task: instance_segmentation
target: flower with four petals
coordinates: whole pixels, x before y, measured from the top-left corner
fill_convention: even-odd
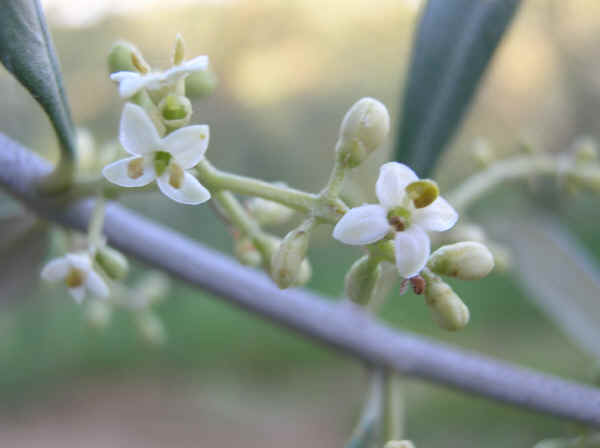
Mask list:
[[[99,298],[106,299],[109,295],[109,288],[104,280],[93,268],[91,257],[87,254],[69,253],[64,256],[50,261],[43,269],[40,276],[45,280],[51,282],[56,282],[63,281],[68,288],[69,292],[77,303],[81,303],[84,299],[87,292]]]
[[[208,56],[203,55],[182,63],[162,72],[156,72],[142,73],[127,71],[122,71],[111,74],[110,76],[113,81],[119,82],[119,93],[122,98],[129,98],[138,92],[142,89],[157,90],[163,87],[171,85],[184,78],[190,74],[195,72],[207,70],[209,62]]]
[[[142,107],[127,102],[121,117],[119,138],[122,146],[132,157],[119,160],[103,168],[103,175],[111,182],[123,187],[142,187],[156,180],[159,188],[165,195],[177,202],[192,205],[203,203],[211,197],[210,193],[188,170],[197,165],[204,157],[209,142],[209,127],[205,125],[195,125],[183,127],[161,138],[151,120]]]
[[[430,240],[427,231],[444,231],[453,227],[458,218],[458,214],[450,204],[440,196],[437,186],[433,181],[420,179],[408,166],[395,162],[383,164],[376,184],[376,194],[380,204],[366,204],[349,210],[336,225],[333,232],[333,238],[350,245],[367,245],[391,236],[394,240],[396,265],[400,275],[405,278],[415,277],[424,267],[430,254]]]

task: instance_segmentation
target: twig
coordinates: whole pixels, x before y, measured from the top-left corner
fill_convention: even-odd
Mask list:
[[[460,390],[533,410],[600,427],[600,390],[527,369],[390,328],[370,317],[363,311],[348,304],[332,303],[313,293],[299,289],[281,291],[263,274],[240,265],[232,259],[114,203],[109,203],[106,208],[105,231],[109,243],[138,259],[225,299],[236,305],[332,346],[369,363],[390,368],[403,375],[446,385]],[[86,228],[93,206],[92,199],[56,208],[60,201],[40,196],[35,185],[52,169],[49,164],[36,155],[0,134],[0,185],[38,213],[60,224],[82,230]]]

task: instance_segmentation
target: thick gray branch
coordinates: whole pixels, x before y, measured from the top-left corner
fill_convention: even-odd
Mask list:
[[[116,204],[108,204],[104,230],[111,244],[138,259],[226,299],[232,303],[341,350],[346,353],[369,363],[386,366],[404,375],[446,385],[464,391],[523,407],[600,427],[600,390],[509,364],[387,327],[348,303],[333,303],[305,290],[281,291],[264,275],[240,265],[232,259],[151,221]],[[50,219],[69,227],[85,229],[93,203],[85,201],[53,209],[49,206],[50,201],[39,196],[34,187],[40,177],[50,172],[50,166],[34,154],[0,134],[0,184],[34,210]]]

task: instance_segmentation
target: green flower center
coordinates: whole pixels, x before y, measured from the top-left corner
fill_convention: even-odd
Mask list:
[[[154,154],[154,166],[157,176],[161,176],[166,170],[172,158],[171,154],[164,151],[156,151]]]
[[[411,212],[407,208],[403,207],[395,207],[388,212],[387,217],[388,221],[393,228],[397,231],[404,231],[410,226],[411,222]]]

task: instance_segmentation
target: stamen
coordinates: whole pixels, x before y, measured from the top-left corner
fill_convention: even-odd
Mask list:
[[[437,185],[434,181],[427,179],[411,182],[406,188],[407,195],[413,202],[414,205],[417,209],[426,207],[436,200],[439,195],[439,189]]]
[[[407,229],[410,225],[411,219],[411,214],[409,210],[403,207],[396,207],[388,212],[387,217],[388,221],[393,228],[397,231],[403,231]]]
[[[143,158],[137,158],[128,163],[127,169],[127,176],[133,179],[136,179],[140,177],[144,174],[144,162]]]
[[[71,268],[65,278],[65,284],[70,288],[75,288],[84,285],[86,274],[80,270],[75,268]]]
[[[179,164],[174,163],[170,165],[170,174],[169,181],[170,185],[179,190],[182,186],[184,177],[184,171]]]

